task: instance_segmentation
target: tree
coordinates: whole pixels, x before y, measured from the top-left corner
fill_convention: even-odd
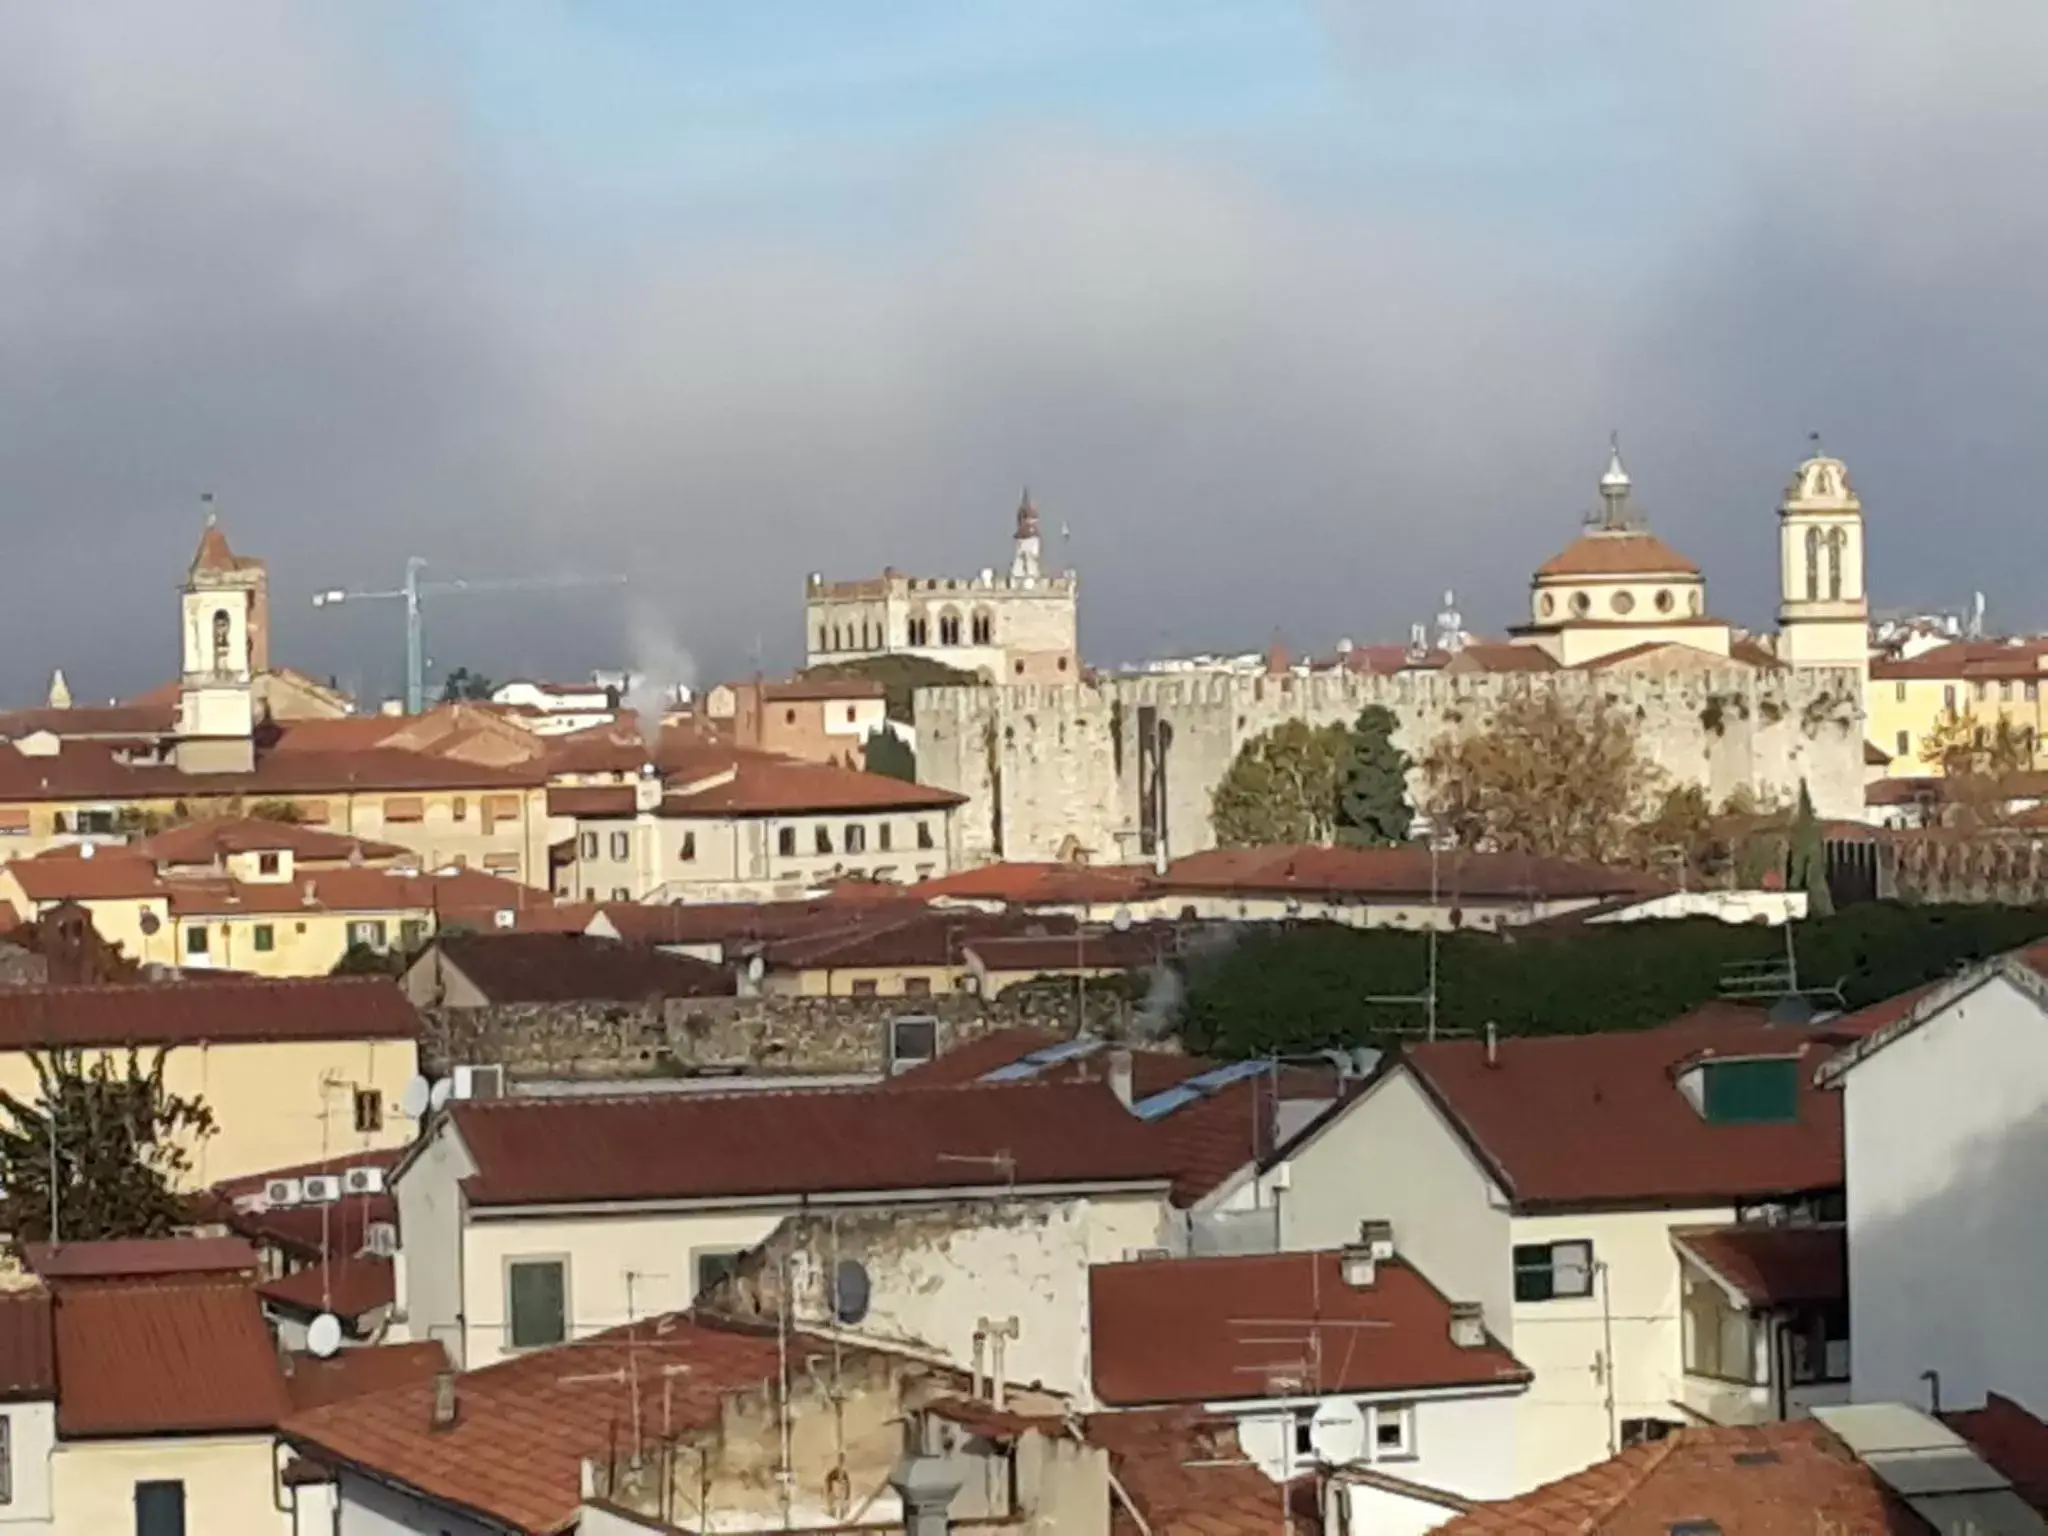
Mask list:
[[[2035,752],[2031,734],[2002,716],[1988,726],[1971,713],[1959,714],[1950,708],[1921,741],[1921,762],[1940,771],[1946,822],[1966,829],[2003,825],[2008,819],[2008,802],[2014,797],[2011,779],[2031,766]]]
[[[247,813],[251,818],[285,824],[298,824],[303,822],[304,816],[300,807],[293,801],[275,798],[264,798],[251,803]]]
[[[1808,916],[1818,918],[1833,915],[1834,909],[1831,892],[1828,886],[1824,837],[1806,783],[1802,780],[1789,840],[1788,888],[1804,889],[1809,897]]]
[[[1394,714],[1383,706],[1367,705],[1351,730],[1347,753],[1340,769],[1336,818],[1337,841],[1350,846],[1376,846],[1407,841],[1414,816],[1408,800],[1407,777],[1411,762],[1407,754],[1393,744],[1392,737],[1399,724]]]
[[[1608,862],[1625,855],[1634,829],[1655,814],[1664,774],[1641,753],[1633,720],[1618,706],[1598,697],[1568,700],[1552,689],[1504,700],[1483,730],[1440,734],[1422,760],[1428,813],[1435,827],[1461,847]]]
[[[30,1054],[38,1079],[38,1097],[32,1104],[0,1089],[0,1213],[15,1244],[51,1239],[53,1203],[56,1235],[68,1241],[167,1235],[186,1218],[179,1187],[194,1165],[194,1147],[214,1133],[214,1117],[202,1100],[173,1094],[164,1087],[165,1048],[147,1061],[132,1047],[122,1063],[111,1053],[96,1053],[88,1064],[84,1052],[74,1049]]]
[[[349,944],[345,952],[332,968],[329,974],[335,976],[366,975],[399,975],[405,969],[406,957],[397,950],[381,950],[367,943],[356,941]]]
[[[458,666],[445,674],[440,701],[445,704],[461,701],[489,701],[497,685],[492,680],[465,667]]]
[[[1293,718],[1246,742],[1212,794],[1211,824],[1220,847],[1328,843],[1336,825],[1339,775],[1350,747],[1351,734],[1342,724],[1317,727]]]
[[[867,771],[912,783],[916,782],[916,763],[914,751],[909,743],[886,723],[867,735],[864,750],[864,761]]]

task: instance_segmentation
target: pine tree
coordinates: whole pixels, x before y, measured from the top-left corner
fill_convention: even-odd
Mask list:
[[[32,1104],[0,1089],[0,1216],[15,1244],[50,1239],[54,1208],[57,1235],[68,1241],[158,1236],[172,1232],[187,1216],[179,1186],[193,1165],[193,1146],[214,1133],[214,1117],[202,1100],[175,1095],[164,1087],[165,1049],[147,1063],[132,1047],[122,1063],[112,1053],[95,1053],[90,1063],[79,1049],[30,1054],[40,1092]]]
[[[1414,814],[1408,800],[1407,775],[1411,764],[1408,755],[1393,744],[1392,737],[1399,723],[1393,713],[1383,706],[1373,705],[1365,707],[1355,723],[1339,779],[1336,833],[1338,843],[1353,846],[1380,846],[1408,840]]]

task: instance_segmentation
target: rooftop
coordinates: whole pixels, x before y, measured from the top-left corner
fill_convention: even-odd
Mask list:
[[[649,946],[577,933],[516,932],[446,935],[435,942],[442,959],[476,987],[492,1003],[591,1001],[641,1002],[651,997],[731,996],[736,988],[733,976],[723,967]]]
[[[287,980],[199,980],[79,986],[46,985],[0,989],[0,1050],[61,1046],[221,1044],[313,1040],[418,1039],[420,1018],[393,980],[381,977],[331,977]]]
[[[249,1243],[238,1237],[186,1238],[100,1240],[52,1244],[47,1242],[26,1244],[22,1253],[27,1268],[43,1280],[86,1280],[180,1276],[254,1276],[259,1257]]]
[[[1847,1258],[1845,1230],[1838,1224],[1802,1226],[1744,1225],[1673,1230],[1672,1241],[1750,1310],[1837,1303],[1847,1298]]]
[[[448,1364],[445,1351],[439,1342],[410,1342],[347,1348],[325,1359],[301,1351],[286,1355],[284,1363],[285,1384],[292,1409],[297,1413],[390,1388],[431,1382]]]
[[[1092,1267],[1089,1277],[1094,1388],[1105,1403],[1126,1406],[1473,1386],[1518,1386],[1530,1380],[1528,1370],[1493,1339],[1471,1349],[1452,1342],[1449,1301],[1419,1272],[1399,1259],[1379,1262],[1370,1287],[1354,1287],[1344,1280],[1340,1254],[1327,1252],[1149,1260]]]
[[[450,1124],[478,1169],[464,1186],[472,1206],[722,1199],[881,1191],[941,1190],[1011,1185],[1167,1184],[1177,1171],[1173,1153],[1103,1085],[1081,1084],[928,1089],[892,1087],[594,1099],[518,1099],[458,1102],[450,1107]]]
[[[288,1405],[276,1350],[252,1288],[241,1282],[180,1280],[62,1286],[54,1299],[55,1346],[59,1391],[58,1428],[66,1438],[271,1430],[283,1419]]]
[[[1701,575],[1699,566],[1647,531],[1598,529],[1584,534],[1539,567],[1535,576],[1539,583],[1573,577],[1666,576],[1695,579]]]

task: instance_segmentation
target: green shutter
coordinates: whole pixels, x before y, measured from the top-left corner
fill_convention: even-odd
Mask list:
[[[1555,1293],[1555,1279],[1550,1244],[1516,1246],[1513,1250],[1514,1294],[1517,1301],[1530,1302],[1551,1300]]]
[[[1704,1066],[1704,1111],[1707,1122],[1714,1124],[1788,1123],[1798,1120],[1798,1061],[1789,1057],[1774,1059],[1710,1062]]]

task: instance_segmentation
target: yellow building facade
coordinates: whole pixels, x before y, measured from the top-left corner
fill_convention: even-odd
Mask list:
[[[1940,776],[1942,765],[1926,761],[1922,756],[1927,738],[1952,716],[1989,735],[2002,721],[2032,744],[2034,767],[2048,767],[2042,744],[2048,718],[2043,712],[2043,683],[2048,680],[2048,642],[1957,642],[1911,658],[1873,661],[1864,701],[1870,741],[1892,757],[1887,772],[1892,777]]]

